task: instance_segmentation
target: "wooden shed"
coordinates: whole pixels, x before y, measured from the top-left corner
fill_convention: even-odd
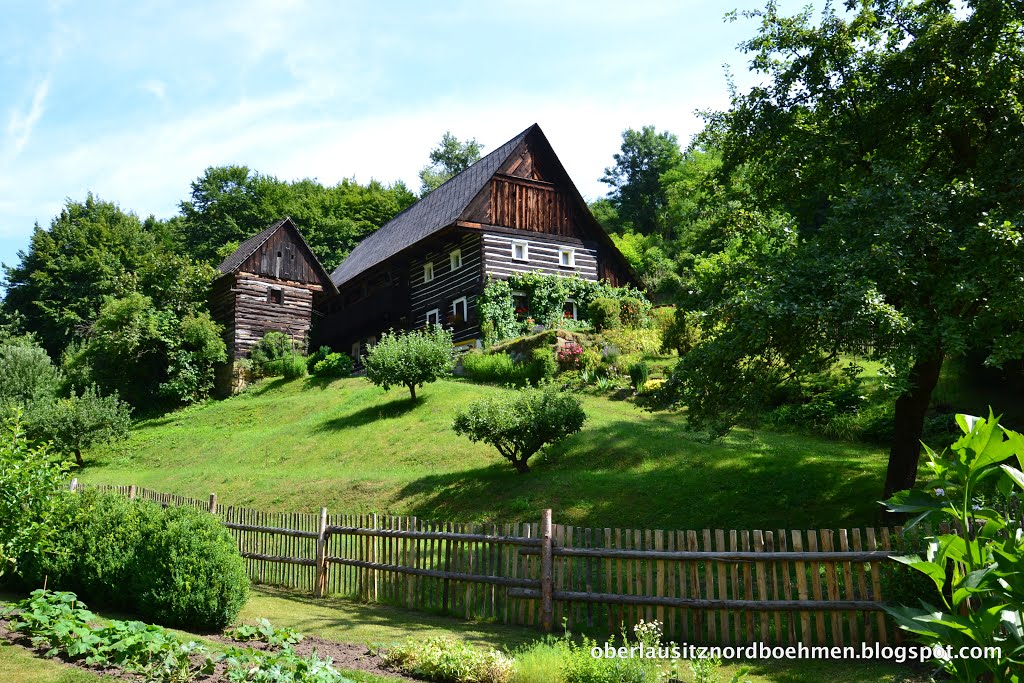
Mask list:
[[[238,389],[244,379],[238,376],[234,362],[246,357],[254,344],[270,331],[286,332],[295,342],[297,349],[305,352],[311,326],[314,307],[322,297],[338,293],[329,275],[320,263],[290,218],[284,218],[241,244],[218,268],[220,275],[213,284],[210,301],[211,314],[224,328],[224,337],[228,350],[229,361],[218,377],[218,389],[225,393]]]

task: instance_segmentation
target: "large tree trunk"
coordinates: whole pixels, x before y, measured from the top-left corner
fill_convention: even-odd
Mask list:
[[[76,458],[76,463],[80,468],[84,466],[84,461],[82,455],[81,449],[76,447],[74,450],[75,460]]]
[[[910,388],[896,400],[894,419],[894,434],[891,446],[884,493],[886,499],[898,491],[914,488],[921,447],[920,443],[925,418],[933,391],[937,383],[943,362],[943,354],[939,349],[931,354],[917,358],[909,376]]]

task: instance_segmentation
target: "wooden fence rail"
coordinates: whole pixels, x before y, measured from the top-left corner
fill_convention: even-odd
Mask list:
[[[353,515],[266,512],[216,503],[216,495],[200,500],[129,486],[92,486],[96,489],[171,505],[190,506],[216,514],[236,540],[253,582],[311,591],[315,596],[334,595],[552,630],[563,622],[569,627],[613,634],[642,620],[661,620],[666,636],[679,642],[739,645],[762,641],[771,645],[888,643],[893,631],[883,611],[880,565],[890,560],[893,529],[786,530],[648,530],[576,527],[552,523],[550,510],[544,511],[539,523],[478,524],[426,521],[413,516]]]

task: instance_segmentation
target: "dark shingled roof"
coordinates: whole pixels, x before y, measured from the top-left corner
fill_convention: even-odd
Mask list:
[[[408,208],[357,245],[349,255],[330,275],[335,285],[339,286],[357,275],[453,223],[463,212],[529,132],[538,126],[534,124],[521,133],[442,185]]]
[[[219,272],[226,275],[234,272],[276,232],[287,224],[296,234],[300,243],[306,250],[315,270],[324,284],[329,290],[333,290],[333,283],[330,276],[306,242],[304,237],[290,217],[285,217],[245,241],[216,268]]]

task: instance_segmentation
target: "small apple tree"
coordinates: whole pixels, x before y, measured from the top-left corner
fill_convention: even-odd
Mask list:
[[[438,325],[424,330],[417,330],[403,334],[385,333],[377,344],[362,359],[368,380],[387,391],[393,386],[404,386],[409,389],[412,401],[416,401],[416,387],[433,382],[452,371],[454,364],[454,347],[451,333]]]

